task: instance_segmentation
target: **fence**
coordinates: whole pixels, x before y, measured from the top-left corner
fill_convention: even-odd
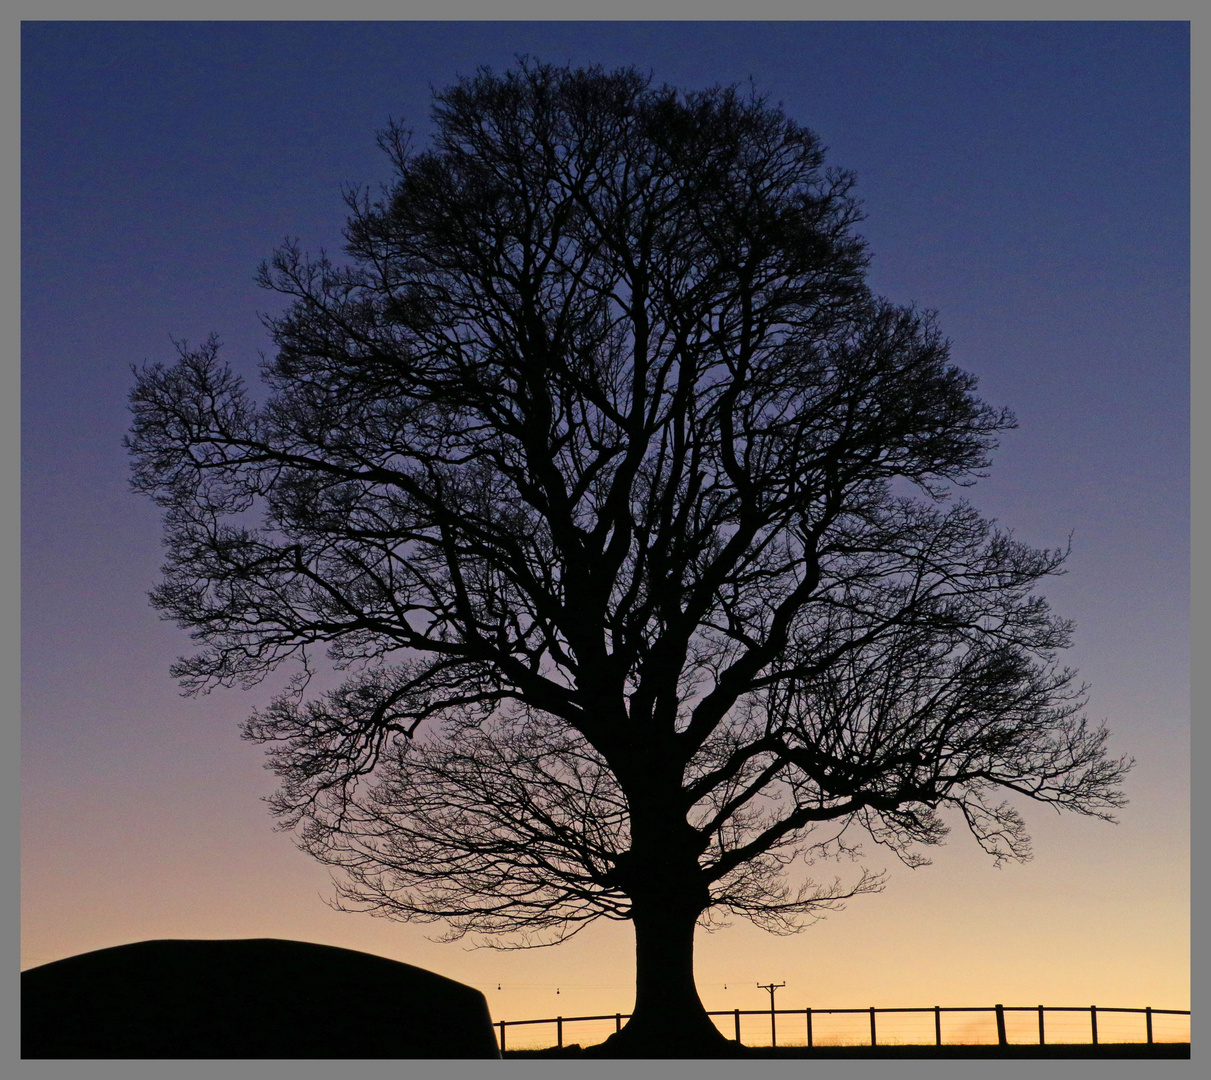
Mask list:
[[[864,1043],[873,1046],[879,1045],[878,1015],[899,1014],[932,1021],[932,1040],[936,1046],[977,1044],[985,1042],[1047,1044],[1050,1030],[1053,1042],[1099,1042],[1099,1018],[1102,1024],[1102,1042],[1189,1042],[1188,1020],[1184,1032],[1163,1031],[1157,1037],[1155,1021],[1170,1017],[1190,1017],[1190,1010],[1086,1006],[995,1006],[890,1008],[717,1010],[707,1012],[713,1018],[726,1017],[734,1023],[714,1021],[726,1035],[733,1026],[735,1041],[741,1042],[741,1017],[768,1017],[770,1045],[777,1045],[779,1017],[801,1018],[806,1044],[792,1035],[793,1045],[815,1046]],[[609,1021],[617,1032],[630,1014],[617,1013],[591,1016],[557,1017],[496,1022],[502,1054],[506,1049],[506,1028],[533,1025],[555,1025],[556,1046],[564,1047],[564,1025],[594,1023],[587,1033],[601,1040],[608,1034]],[[978,1025],[965,1024],[957,1037],[943,1041],[943,1014],[977,1014],[987,1022],[987,1037]],[[838,1031],[832,1017],[862,1018],[860,1036],[856,1037],[852,1024]],[[1108,1022],[1132,1013],[1143,1021],[1125,1025]],[[914,1026],[912,1041],[918,1045],[927,1041],[919,1023]],[[1081,1017],[1079,1028],[1057,1022]],[[1045,1014],[1063,1014],[1048,1027]],[[887,1043],[904,1043],[903,1037],[894,1037]],[[991,1025],[995,1020],[995,1037]]]

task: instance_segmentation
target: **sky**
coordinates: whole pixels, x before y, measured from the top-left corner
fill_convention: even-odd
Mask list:
[[[485,991],[494,1020],[627,1011],[633,1002],[634,954],[627,924],[596,925],[560,948],[505,953],[429,941],[434,929],[332,911],[329,874],[275,830],[263,800],[276,786],[258,747],[239,739],[239,721],[273,694],[272,684],[183,699],[167,668],[191,643],[147,604],[162,557],[157,509],[127,490],[130,366],[175,358],[174,340],[220,335],[226,359],[251,376],[270,343],[257,314],[281,310],[254,282],[255,269],[286,238],[340,255],[344,185],[376,187],[391,175],[374,135],[394,117],[427,138],[430,93],[485,64],[503,70],[521,53],[558,64],[631,66],[686,90],[749,80],[822,138],[831,164],[856,171],[877,293],[937,310],[956,362],[979,376],[981,396],[1019,417],[971,500],[1035,547],[1073,546],[1067,575],[1047,584],[1048,600],[1078,625],[1067,659],[1090,685],[1088,716],[1111,727],[1113,752],[1137,759],[1118,826],[1026,807],[1036,858],[999,869],[958,829],[929,866],[911,872],[876,848],[866,863],[889,870],[889,886],[789,939],[741,924],[696,939],[697,984],[707,1009],[768,1007],[759,983],[781,982],[779,1008],[1008,1004],[1189,1008],[1189,261],[1189,28],[1184,23],[23,23],[21,62],[21,439],[22,516],[21,967],[107,946],[156,937],[288,937],[360,949],[427,967]]]

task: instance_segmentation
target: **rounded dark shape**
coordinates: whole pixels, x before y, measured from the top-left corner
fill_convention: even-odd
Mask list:
[[[418,967],[353,950],[299,941],[254,939],[246,940],[154,940],[113,947],[71,957],[22,972],[22,1058],[252,1058],[311,1059],[490,1058],[500,1057],[485,996],[480,991]]]

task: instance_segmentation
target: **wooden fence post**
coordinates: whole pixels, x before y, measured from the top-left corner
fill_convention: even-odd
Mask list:
[[[739,1045],[740,1041],[740,1011],[738,1008],[734,1010],[735,1032],[735,1040]]]
[[[560,1015],[557,1019],[557,1044],[559,1048],[563,1048],[563,1019]]]
[[[500,1034],[500,1047],[502,1056],[505,1050],[505,1026],[506,1022],[502,1020],[499,1022]]]
[[[1093,1046],[1098,1044],[1098,1038],[1097,1021],[1096,1006],[1091,1006],[1090,1008],[1091,1022],[1092,1042]]]
[[[1152,1008],[1150,1006],[1145,1009],[1147,1036],[1147,1042],[1150,1046],[1153,1042]]]
[[[1038,1005],[1038,1012],[1039,1045],[1045,1045],[1044,1018],[1044,1006]]]
[[[616,1032],[619,1032],[621,1029],[621,1014],[616,1012]]]
[[[870,1007],[869,1011],[870,1023],[871,1046],[877,1045],[876,1034],[876,1011],[875,1007]]]
[[[934,1007],[935,1031],[935,1043],[938,1047],[942,1045],[940,1018],[940,1007],[936,1005]]]
[[[805,1009],[806,1015],[807,1039],[807,1044],[809,1048],[813,1048],[812,1009],[809,1007]]]
[[[998,1039],[998,1045],[1003,1046],[1007,1046],[1007,1038],[1005,1025],[1004,1008],[1003,1004],[995,1004]]]

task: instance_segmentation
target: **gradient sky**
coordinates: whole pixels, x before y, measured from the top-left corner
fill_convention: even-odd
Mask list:
[[[634,999],[630,927],[600,924],[558,949],[503,953],[427,941],[433,930],[331,911],[329,875],[275,831],[261,799],[275,787],[258,748],[239,739],[238,720],[271,696],[271,685],[183,700],[166,669],[190,642],[146,604],[161,558],[156,509],[128,492],[123,447],[132,364],[174,358],[172,338],[222,337],[226,359],[250,374],[269,343],[256,314],[279,303],[252,283],[256,267],[286,236],[339,253],[343,184],[375,186],[391,177],[373,134],[395,116],[426,137],[430,92],[485,64],[504,69],[522,52],[553,63],[633,65],[683,89],[749,79],[822,137],[832,164],[857,171],[877,292],[938,310],[956,362],[980,376],[982,396],[1019,416],[972,501],[1036,547],[1073,546],[1068,574],[1046,588],[1055,608],[1078,623],[1068,659],[1091,685],[1089,716],[1112,727],[1114,750],[1137,758],[1118,827],[1026,807],[1037,857],[1000,870],[959,830],[928,867],[910,872],[877,848],[868,862],[890,870],[889,886],[792,938],[776,938],[742,924],[697,939],[698,986],[708,1009],[767,1007],[757,983],[784,982],[779,1007],[1047,1004],[1189,1008],[1189,33],[1184,23],[794,23],[22,24],[22,968],[104,946],[154,937],[287,937],[357,948],[422,965],[485,990],[495,1020],[627,1010]]]

